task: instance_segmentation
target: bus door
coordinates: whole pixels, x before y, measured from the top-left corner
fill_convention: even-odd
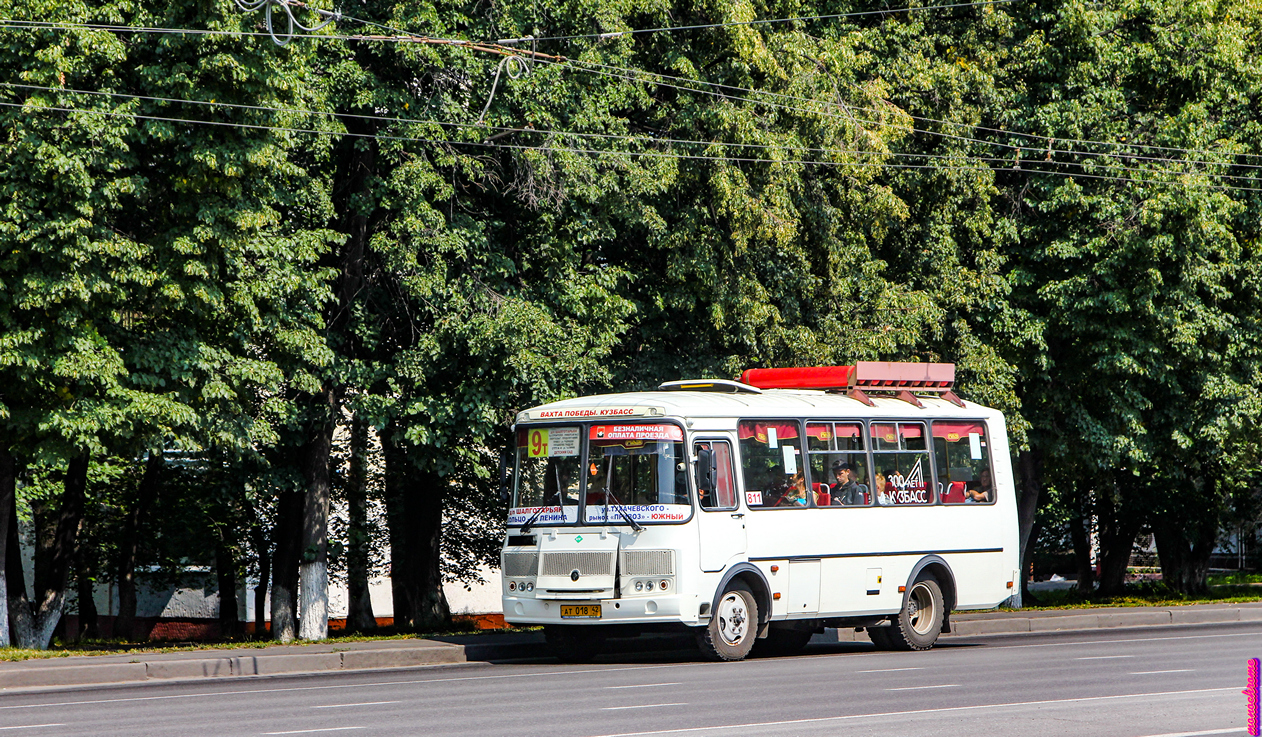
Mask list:
[[[709,572],[723,570],[731,560],[746,553],[746,532],[744,515],[738,500],[734,473],[732,445],[730,439],[695,439],[692,453],[697,460],[695,477],[700,509],[697,518],[699,537],[701,570]]]

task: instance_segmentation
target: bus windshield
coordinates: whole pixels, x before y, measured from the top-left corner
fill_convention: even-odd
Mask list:
[[[516,526],[527,524],[563,524],[577,522],[581,476],[580,467],[580,426],[565,427],[523,428],[517,431],[516,472],[514,476],[514,490],[507,525]]]
[[[586,503],[585,521],[589,523],[626,524],[624,515],[640,523],[684,521],[691,512],[687,482],[687,459],[684,452],[682,429],[675,424],[597,424],[589,427],[588,438]]]

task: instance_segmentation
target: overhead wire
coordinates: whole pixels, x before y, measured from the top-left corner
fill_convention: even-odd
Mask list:
[[[466,141],[385,134],[327,130],[160,116],[59,106],[28,106],[24,103],[0,102],[0,107],[20,108],[25,112],[54,112],[77,113],[160,122],[194,124],[233,128],[338,137],[372,138],[376,139],[489,149],[505,149],[550,152],[564,152],[618,157],[699,160],[715,162],[820,166],[834,168],[848,167],[905,170],[931,170],[939,172],[964,171],[992,172],[997,174],[1012,173],[986,166],[969,166],[949,165],[945,167],[929,164],[891,164],[887,162],[843,162],[802,159],[794,160],[688,154],[674,152],[634,151],[553,146],[543,147],[485,141]],[[1098,175],[1079,172],[1063,172],[1034,169],[1020,169],[1021,173],[1145,184],[1167,184],[1196,189],[1262,192],[1262,188],[1233,187],[1173,180]]]
[[[529,127],[511,127],[387,116],[312,110],[306,109],[218,102],[89,90],[70,89],[36,85],[0,82],[0,87],[56,93],[98,96],[175,104],[186,104],[247,110],[338,117],[394,123],[429,125],[496,131],[502,134],[515,133],[540,134],[609,140],[619,140],[712,147],[724,147],[795,152],[804,154],[873,156],[908,159],[949,160],[1006,164],[1009,160],[996,157],[934,154],[930,153],[862,150],[779,144],[765,144],[676,138],[648,135],[594,133]],[[1181,176],[1206,176],[1257,183],[1257,179],[1239,176],[1121,166],[1114,169],[1151,174]],[[1086,169],[1082,163],[1057,160],[1031,162],[1038,165],[1071,166]]]
[[[735,99],[780,109],[836,118],[846,118],[870,125],[885,126],[892,129],[1001,148],[1016,152],[1048,156],[1055,154],[1096,157],[1107,157],[1174,164],[1216,166],[1255,169],[1262,169],[1262,165],[1247,164],[1233,161],[1194,160],[1146,156],[1129,153],[1102,152],[1054,148],[1052,142],[1063,141],[1092,145],[1207,154],[1219,153],[1229,156],[1257,156],[1253,154],[1234,152],[1217,152],[1201,149],[1161,147],[1142,144],[1095,141],[1084,139],[1066,139],[978,126],[970,124],[912,115],[899,111],[911,119],[1046,141],[1048,146],[1024,146],[930,130],[888,122],[862,118],[849,114],[842,116],[836,113],[774,103],[768,101],[711,92],[659,81],[638,80],[644,82],[729,99]],[[644,70],[601,64],[583,60],[516,50],[508,48],[457,39],[436,39],[415,35],[401,29],[350,16],[342,16],[344,19],[373,26],[398,34],[396,38],[357,36],[336,37],[348,40],[387,41],[408,41],[430,43],[443,43],[506,55],[521,53],[533,55],[539,61],[552,64],[574,65],[579,70],[634,81],[629,75],[645,75],[657,78],[781,99],[818,104],[836,105],[823,100],[694,79]],[[843,106],[848,110],[877,110],[861,106]],[[333,38],[327,35],[301,37],[304,38]],[[291,4],[307,7],[296,0],[287,0]],[[1234,175],[1217,174],[1209,176],[1230,177]],[[170,32],[180,32],[179,29],[161,29]],[[255,5],[261,5],[263,0],[254,0]],[[925,6],[917,9],[948,6]],[[246,33],[226,32],[241,36]],[[24,24],[39,22],[18,21]],[[766,19],[769,21],[794,19]],[[1064,162],[1067,166],[1078,164]],[[270,35],[263,33],[250,35]]]
[[[528,37],[512,39],[501,39],[497,42],[505,45],[529,41],[553,41],[587,39],[610,39],[630,35],[709,29],[739,26],[748,26],[836,19],[877,15],[886,16],[906,12],[1011,4],[1024,0],[981,0],[983,1],[936,5],[930,5],[822,15],[726,22],[663,27],[560,36]]]

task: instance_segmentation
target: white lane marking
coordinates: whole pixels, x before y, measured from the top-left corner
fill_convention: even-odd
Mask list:
[[[884,669],[866,670],[856,671],[856,673],[876,673],[893,672],[906,671],[923,670],[923,667],[906,667],[904,668],[892,668]]]
[[[1158,735],[1148,735],[1144,737],[1202,737],[1208,735],[1233,734],[1241,734],[1241,728],[1236,727],[1234,728],[1220,729],[1190,732],[1173,733],[1169,733]]]
[[[311,707],[318,709],[337,708],[354,707],[374,705],[392,704],[401,703],[398,699],[391,701],[380,701],[345,704],[320,705]]]
[[[0,727],[0,730],[31,729],[65,726],[63,723],[51,723],[49,724],[23,725],[17,726],[8,726]]]
[[[1107,655],[1103,656],[1091,656],[1074,658],[1077,660],[1093,660],[1112,659],[1133,658],[1133,655]]]
[[[1003,645],[987,646],[986,650],[1029,648],[1062,647],[1081,645],[1101,645],[1161,641],[1235,637],[1259,637],[1258,633],[1254,632],[1208,635],[1198,635],[1102,640],[1083,640],[1067,642],[1043,643],[1020,645]],[[1041,633],[1015,633],[1016,634],[1072,634],[1074,631],[1050,631]],[[951,643],[955,638],[951,640],[942,640],[943,645]],[[878,655],[882,653],[870,653],[869,655]],[[959,639],[964,639],[969,636],[964,636]],[[1186,626],[1184,625],[1170,625],[1174,626]]]
[[[1194,669],[1175,669],[1171,670],[1163,670],[1140,672],[1132,672],[1131,675],[1142,675],[1157,674],[1174,673],[1193,672]]]
[[[647,737],[653,735],[678,734],[800,724],[835,722],[869,718],[896,717],[959,711],[972,711],[1014,707],[1048,705],[1137,698],[1217,693],[1239,690],[1237,685],[1231,687],[1182,691],[1133,694],[1036,701],[935,708],[894,712],[862,714],[738,724],[710,726],[600,735],[592,737]]]
[[[683,685],[682,682],[673,682],[671,683],[645,684],[610,686],[604,687],[607,689],[627,689],[653,687],[661,687],[679,685]]]
[[[300,730],[269,732],[260,734],[267,735],[281,735],[302,734],[328,732],[353,730],[364,729],[368,727],[362,726],[347,726],[343,727],[320,728]]]
[[[887,688],[886,691],[898,691],[917,690],[939,688],[961,687],[957,684],[940,684],[938,685],[932,685],[909,687]]]
[[[620,710],[645,708],[664,707],[686,705],[688,704],[680,702],[682,703],[673,703],[651,704],[625,706],[605,707],[601,710]]]

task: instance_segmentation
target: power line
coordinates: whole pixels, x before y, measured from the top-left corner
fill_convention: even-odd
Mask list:
[[[714,162],[820,166],[834,168],[852,167],[893,169],[898,170],[969,171],[990,172],[996,174],[1008,173],[988,166],[967,166],[949,165],[944,167],[928,164],[891,164],[884,162],[840,162],[809,160],[760,159],[751,157],[711,156],[670,152],[632,151],[549,146],[544,147],[484,141],[480,142],[342,131],[325,131],[313,129],[146,115],[131,113],[52,106],[29,107],[22,103],[0,102],[0,107],[18,108],[27,113],[41,111],[90,114],[111,117],[245,129],[329,136],[344,136],[452,146],[467,146],[488,149],[506,149],[551,152],[564,152],[618,157],[698,160]],[[1062,172],[1037,169],[1020,169],[1019,172],[1073,178],[1082,178],[1144,184],[1167,184],[1196,189],[1250,192],[1262,192],[1262,188],[1233,187],[1155,179],[1144,179],[1090,174],[1079,172]]]
[[[0,82],[0,87],[57,93],[87,95],[176,104],[186,104],[247,110],[349,118],[394,123],[427,125],[497,131],[502,135],[512,133],[540,134],[609,140],[637,141],[711,147],[717,146],[750,149],[785,151],[808,154],[869,156],[934,160],[959,160],[1003,164],[1009,163],[1008,159],[980,156],[957,156],[927,153],[861,150],[780,144],[767,144],[672,138],[660,136],[638,136],[623,134],[592,133],[523,127],[488,126],[479,124],[312,110],[306,109],[194,100],[89,90],[66,89],[35,85]],[[1120,166],[1121,170],[1162,175],[1199,175],[1252,182],[1257,182],[1254,178],[1231,175],[1216,175],[1166,169],[1151,170],[1138,167]],[[1057,160],[1032,162],[1041,165],[1069,166],[1086,169],[1083,163]]]
[[[526,37],[514,39],[502,39],[497,42],[506,45],[525,42],[552,41],[584,39],[590,38],[603,40],[631,35],[740,26],[746,26],[836,19],[876,15],[892,15],[897,13],[927,10],[935,10],[1016,3],[1023,0],[986,0],[986,1],[912,7],[823,15],[782,18],[662,27],[600,33],[544,37]]]
[[[1147,161],[1262,169],[1262,165],[1220,161],[1175,159],[1171,158],[1054,148],[1055,141],[1098,146],[1196,154],[1220,154],[1255,157],[1260,154],[1222,152],[1200,149],[1056,137],[987,127],[914,115],[899,111],[914,120],[1026,138],[1048,143],[1048,147],[1018,145],[952,134],[851,116],[856,122],[886,126],[900,130],[1034,154],[1062,154],[1098,157],[1118,157]],[[344,15],[347,20],[368,24],[399,34],[395,37],[318,34],[299,38],[375,42],[418,43],[449,45],[502,55],[521,54],[533,55],[546,63],[579,65],[576,70],[635,81],[629,74],[640,74],[668,80],[809,103],[830,104],[818,99],[693,79],[644,70],[613,66],[460,39],[441,39],[415,35],[395,28]],[[137,27],[106,25],[0,20],[0,27],[111,30],[130,32],[241,36],[270,36],[270,33]],[[837,118],[844,117],[833,113],[772,103],[767,101],[721,94],[663,82],[650,82],[662,86],[671,87],[691,92]],[[877,111],[873,108],[854,106],[855,110]]]

